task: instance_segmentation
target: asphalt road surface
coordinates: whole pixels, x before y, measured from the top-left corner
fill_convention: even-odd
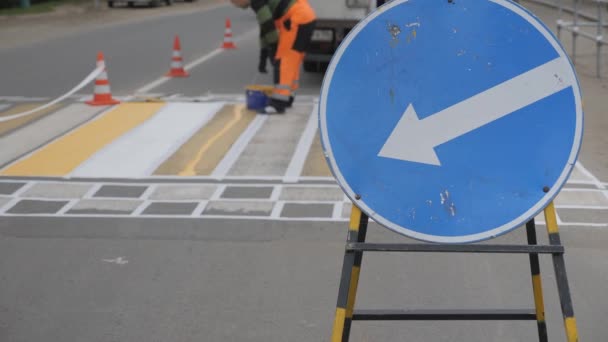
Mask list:
[[[170,15],[74,33],[47,41],[0,51],[0,119],[31,109],[69,90],[94,68],[97,50],[104,51],[114,97],[129,101],[114,107],[89,107],[81,102],[93,92],[90,86],[61,103],[35,115],[0,121],[0,341],[109,341],[329,341],[333,320],[350,206],[328,170],[318,138],[315,105],[323,75],[303,74],[301,91],[292,113],[283,117],[261,117],[243,109],[244,85],[270,82],[269,75],[257,74],[257,27],[252,13],[221,5],[202,11]],[[578,165],[556,201],[570,284],[581,341],[608,341],[608,296],[608,177],[605,99],[607,82],[592,78],[591,47],[583,44],[578,72],[585,98],[585,139]],[[361,308],[532,308],[533,301],[527,257],[497,255],[369,254],[364,257],[357,305]],[[354,322],[350,341],[535,341],[535,322]],[[565,341],[553,269],[548,256],[540,259],[550,341]],[[185,62],[191,75],[186,79],[161,78],[168,70],[174,34],[181,38]],[[226,17],[231,18],[238,50],[219,51]],[[409,241],[373,224],[369,232],[369,241],[382,242]],[[525,231],[521,229],[491,241],[495,243],[524,243]],[[526,3],[542,20],[553,22],[558,14],[553,10]],[[547,243],[543,217],[537,218],[540,243]]]

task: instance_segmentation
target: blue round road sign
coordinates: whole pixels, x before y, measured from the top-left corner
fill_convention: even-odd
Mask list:
[[[340,185],[353,202],[377,222],[399,233],[421,240],[444,243],[464,243],[492,238],[520,226],[538,214],[557,194],[565,182],[576,160],[582,139],[583,117],[580,92],[574,69],[562,47],[546,27],[528,11],[516,4],[503,0],[396,0],[377,10],[359,24],[346,38],[334,56],[323,83],[319,110],[321,137],[329,165]]]

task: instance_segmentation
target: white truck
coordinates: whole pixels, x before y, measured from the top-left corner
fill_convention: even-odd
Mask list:
[[[312,40],[303,63],[304,70],[308,72],[315,72],[324,71],[327,67],[332,56],[343,39],[352,29],[355,25],[380,4],[386,1],[368,0],[308,0],[317,15],[317,23],[315,31],[313,33]]]

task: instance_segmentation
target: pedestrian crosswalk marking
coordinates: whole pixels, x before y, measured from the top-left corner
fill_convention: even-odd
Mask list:
[[[55,105],[30,115],[25,116],[11,119],[6,121],[0,122],[0,136],[7,134],[40,118],[56,110],[62,106],[59,105]],[[2,111],[0,109],[0,117],[9,117],[13,115],[25,112],[40,106],[40,103],[22,103],[14,106],[3,108],[6,110]]]
[[[224,127],[223,127],[206,141],[198,150],[195,156],[178,175],[182,176],[192,176],[196,174],[196,170],[195,169],[202,159],[205,154],[210,148],[212,146],[227,133],[233,129],[245,116],[244,110],[244,106],[240,105],[241,106],[233,106],[233,116],[230,121],[227,122]]]
[[[97,152],[78,167],[70,176],[77,177],[141,178],[149,175],[170,155],[174,153],[184,140],[209,121],[222,105],[221,103],[211,104],[205,106],[187,103],[179,104],[166,104],[160,111],[140,125],[115,140]]]
[[[154,115],[164,104],[125,103],[120,105],[97,119],[45,146],[30,156],[11,165],[1,171],[0,175],[9,176],[49,176],[62,177],[67,175],[100,149],[131,129],[137,126]]]

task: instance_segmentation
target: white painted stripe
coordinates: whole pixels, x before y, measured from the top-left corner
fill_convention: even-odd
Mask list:
[[[233,202],[242,202],[244,201],[252,203],[263,203],[278,202],[277,200],[265,198],[217,198],[210,201]],[[76,197],[68,200],[90,200],[119,201],[128,201],[126,202],[145,200],[142,198],[108,197],[90,197],[88,198],[83,196],[80,198]],[[289,200],[288,203],[299,204],[331,204],[344,203],[338,201],[330,200]],[[155,203],[159,202],[166,203],[187,203],[198,202],[197,200],[189,199],[173,199],[153,200],[145,199],[146,202],[151,203]],[[65,201],[69,199],[65,198],[55,198],[32,196],[17,197],[20,199],[43,201]],[[6,198],[11,198],[14,196],[6,196]],[[586,207],[578,209],[591,209]],[[564,210],[569,208],[560,208]]]
[[[249,125],[247,129],[243,132],[228,152],[214,170],[211,175],[212,178],[221,179],[225,177],[241,154],[258,131],[268,119],[268,115],[258,115]]]
[[[11,195],[14,197],[18,197],[22,196],[25,192],[29,191],[36,183],[37,182],[29,182],[23,186],[18,190]]]
[[[205,215],[193,217],[192,215],[150,215],[134,216],[131,214],[112,214],[108,215],[98,214],[66,214],[62,215],[52,214],[1,214],[0,216],[7,217],[38,217],[43,218],[48,217],[55,218],[59,217],[68,218],[132,218],[136,217],[140,219],[194,219],[198,220],[203,219],[221,219],[244,220],[269,221],[309,222],[348,222],[348,219],[335,219],[324,217],[304,217],[300,218],[284,217],[273,218],[266,216],[213,215]],[[543,225],[543,223],[539,223],[538,224]]]
[[[341,218],[344,205],[344,202],[338,202],[334,204],[334,206],[332,215],[332,219],[337,219]]]
[[[61,182],[61,180],[54,179],[50,180],[40,180],[26,181],[18,179],[8,179],[4,178],[0,179],[0,183],[11,183],[20,182],[28,183],[17,192],[18,193],[25,191],[35,184],[58,184],[81,185],[89,185],[94,184],[94,187],[89,190],[84,196],[93,196],[96,191],[102,186],[140,186],[144,187],[155,186],[162,186],[171,185],[186,186],[190,185],[194,186],[203,185],[216,185],[219,187],[235,186],[260,187],[274,187],[276,190],[276,196],[279,196],[281,188],[285,186],[291,188],[311,188],[334,189],[339,189],[340,187],[336,184],[304,184],[300,183],[296,184],[290,184],[286,185],[269,183],[221,183],[181,182],[166,182],[158,183],[125,181],[125,182],[110,181],[106,182],[68,181]],[[349,201],[345,194],[345,200]]]
[[[190,63],[183,68],[188,71],[209,60],[224,52],[224,49],[218,48]],[[142,87],[136,91],[136,94],[145,93],[163,84],[172,79],[173,78],[163,76],[156,80]],[[241,41],[249,38],[249,37],[257,32],[257,30],[251,30],[240,36],[235,41]]]
[[[583,163],[577,162],[574,166],[582,173],[592,180],[593,184],[597,186],[598,188],[603,190],[605,188],[598,178],[596,177],[581,164]]]
[[[104,184],[94,184],[89,190],[83,197],[83,199],[88,199],[93,198],[94,195],[100,190],[103,185]]]
[[[209,202],[207,201],[200,201],[197,206],[193,211],[190,216],[193,217],[200,217],[207,206]]]
[[[276,202],[269,218],[276,219],[280,218],[280,214],[281,214],[284,207],[285,203],[284,201],[280,201]]]
[[[313,142],[317,127],[318,106],[314,106],[306,126],[302,134],[289,165],[284,176],[283,182],[290,183],[297,182],[299,177],[301,174],[307,157]]]
[[[62,215],[65,214],[77,204],[80,200],[78,199],[73,199],[71,200],[63,206],[63,208],[59,210],[56,214],[58,215]]]
[[[600,189],[590,188],[564,188],[560,190],[562,191],[560,192],[602,192],[604,191]]]
[[[102,72],[102,69],[98,68],[90,73],[87,77],[67,93],[59,97],[52,101],[34,109],[24,112],[8,116],[0,117],[0,122],[8,121],[29,115],[42,110],[50,107],[62,101],[70,96],[74,94],[81,89],[91,82],[98,74]]]
[[[149,198],[157,188],[158,186],[158,184],[151,184],[153,185],[149,185],[148,187],[140,197],[140,199],[147,200],[149,200]]]
[[[13,198],[3,206],[0,206],[0,215],[9,215],[5,213],[7,212],[6,211],[15,206],[21,199],[16,197],[14,198]]]
[[[272,192],[270,196],[270,200],[272,201],[276,201],[279,199],[280,195],[282,192],[283,187],[282,185],[278,185],[274,187]]]
[[[212,195],[209,200],[219,200],[221,195],[222,195],[228,185],[226,184],[222,184],[221,186],[220,184]]]
[[[70,177],[97,178],[138,178],[149,175],[165,158],[176,150],[186,140],[213,117],[216,112],[222,107],[222,103],[208,104],[184,103],[169,103],[154,116],[102,149],[81,165],[72,173]]]
[[[129,216],[139,216],[151,203],[151,201],[147,200],[141,203]]]
[[[597,183],[592,181],[578,180],[570,180],[565,184],[582,185],[594,185]]]
[[[555,205],[556,210],[557,209],[573,209],[592,210],[608,210],[608,206],[598,206],[578,205]]]
[[[608,227],[608,224],[604,223],[584,223],[572,222],[568,222],[566,223],[562,223],[561,226],[564,227]]]

